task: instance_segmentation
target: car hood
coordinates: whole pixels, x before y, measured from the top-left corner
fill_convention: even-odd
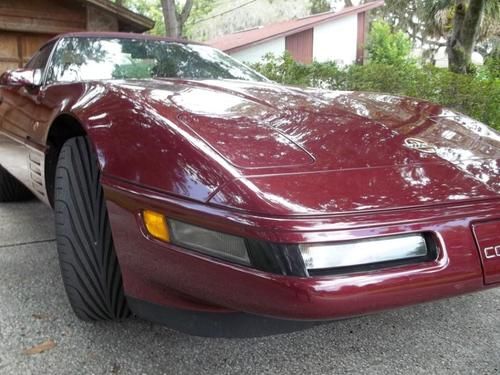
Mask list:
[[[194,133],[239,171],[239,176],[219,188],[209,200],[214,204],[264,213],[283,214],[309,214],[347,212],[371,209],[388,209],[476,199],[498,198],[500,190],[500,136],[488,127],[467,117],[434,104],[413,99],[372,93],[336,92],[321,90],[304,90],[272,84],[235,81],[202,81],[156,80],[148,83],[148,101],[160,111],[165,105],[177,107],[177,122],[186,129]]]

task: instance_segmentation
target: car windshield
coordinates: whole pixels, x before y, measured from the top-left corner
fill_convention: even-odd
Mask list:
[[[264,77],[231,57],[213,48],[206,46],[159,40],[104,38],[67,37],[60,41],[54,54],[48,76],[48,82],[67,82],[97,80],[123,79],[175,78],[201,80],[206,79],[232,79],[252,81],[267,81]]]

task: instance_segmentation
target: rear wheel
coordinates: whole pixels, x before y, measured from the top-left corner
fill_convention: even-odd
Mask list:
[[[0,166],[0,202],[11,202],[24,200],[29,199],[33,197],[32,193],[23,185],[8,172],[4,168]]]
[[[63,146],[59,155],[55,180],[55,208],[57,244],[63,281],[69,300],[74,311],[81,320],[89,321],[124,319],[130,315],[123,290],[121,273],[115,251],[106,207],[100,180],[100,174],[95,153],[92,150],[87,137],[77,137],[68,140]]]

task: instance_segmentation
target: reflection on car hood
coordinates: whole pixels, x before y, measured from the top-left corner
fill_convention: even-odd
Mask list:
[[[231,207],[283,214],[300,213],[319,213],[412,206],[422,204],[454,202],[462,200],[498,197],[500,192],[500,136],[488,127],[467,117],[433,104],[412,99],[372,93],[337,92],[318,90],[304,90],[272,84],[237,81],[202,81],[157,80],[148,82],[148,100],[155,106],[173,105],[179,109],[179,123],[194,132],[233,165],[241,170],[241,176],[214,195],[211,202]]]

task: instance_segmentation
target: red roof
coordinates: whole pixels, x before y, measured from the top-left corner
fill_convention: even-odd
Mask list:
[[[377,0],[364,4],[345,8],[337,12],[328,12],[302,18],[267,25],[226,35],[212,40],[206,43],[214,47],[227,52],[234,52],[250,45],[261,43],[268,40],[293,34],[309,29],[319,24],[349,15],[356,14],[380,7],[384,5],[384,0]]]

